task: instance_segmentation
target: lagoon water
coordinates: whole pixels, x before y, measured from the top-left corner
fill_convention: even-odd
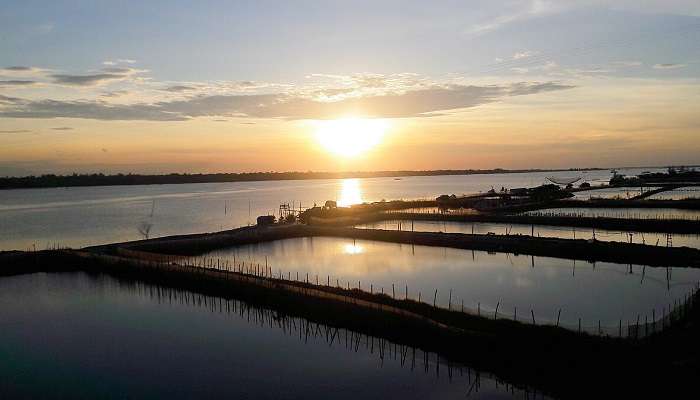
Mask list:
[[[484,399],[526,398],[524,393],[480,373],[479,385],[474,385],[475,371],[452,363],[449,377],[446,361],[428,353],[427,373],[423,363],[423,352],[419,349],[414,369],[410,358],[403,360],[392,343],[383,340],[386,351],[380,357],[379,340],[343,330],[337,332],[332,342],[324,335],[300,335],[301,327],[309,321],[298,318],[281,325],[277,315],[266,310],[249,309],[239,301],[204,298],[182,291],[158,297],[158,287],[122,282],[106,276],[80,273],[41,274],[0,278],[0,313],[3,322],[0,334],[0,398],[114,398],[171,398],[332,399],[385,398],[421,399],[462,398],[471,390],[469,398]],[[435,371],[438,360],[442,365]]]
[[[255,216],[276,212],[282,202],[304,207],[321,204],[328,200],[337,200],[340,205],[396,199],[434,198],[441,194],[464,194],[484,192],[492,188],[535,186],[546,182],[546,176],[582,176],[587,182],[600,183],[610,179],[610,171],[588,171],[584,172],[551,172],[440,176],[354,179],[249,182],[132,186],[86,187],[9,190],[0,191],[0,250],[38,248],[56,244],[63,246],[76,247],[114,242],[141,239],[138,227],[144,221],[152,223],[151,237],[213,231],[255,223]],[[627,170],[627,174],[641,173],[641,170]]]
[[[599,262],[595,264],[581,261],[412,245],[338,238],[313,237],[288,239],[215,251],[206,256],[238,263],[269,265],[273,274],[309,282],[354,287],[404,298],[408,286],[408,297],[431,303],[437,289],[437,305],[448,307],[451,293],[452,307],[460,310],[463,300],[466,310],[492,314],[498,306],[501,317],[512,319],[517,311],[518,320],[531,321],[531,309],[540,324],[555,321],[560,308],[562,324],[573,328],[581,317],[584,329],[595,332],[599,321],[608,332],[617,332],[618,321],[634,322],[639,314],[641,319],[661,316],[665,307],[689,293],[700,279],[700,270],[691,268],[659,268]]]

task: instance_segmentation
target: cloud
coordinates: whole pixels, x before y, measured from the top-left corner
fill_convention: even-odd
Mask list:
[[[101,97],[110,98],[115,98],[123,96],[130,94],[130,91],[126,90],[115,90],[107,92],[101,94]]]
[[[196,90],[197,88],[193,86],[181,85],[173,85],[175,86],[171,86],[161,89],[161,90],[174,93],[178,93]]]
[[[114,80],[121,80],[125,78],[124,75],[103,73],[102,74],[84,75],[77,75],[57,74],[51,75],[55,83],[74,86],[90,86],[99,85]]]
[[[511,97],[567,89],[573,86],[555,82],[522,82],[509,84],[481,86],[452,84],[434,85],[420,89],[348,98],[336,101],[321,101],[312,97],[285,93],[242,95],[202,95],[185,99],[164,101],[152,103],[113,104],[98,100],[63,101],[57,100],[29,100],[0,97],[0,103],[5,104],[0,110],[0,117],[23,118],[77,118],[103,120],[183,121],[199,117],[212,117],[216,118],[235,117],[297,119],[330,119],[348,115],[389,118],[432,116],[446,111],[473,107]]]
[[[31,130],[21,129],[17,130],[0,130],[0,134],[9,134],[24,133],[28,133],[32,132]]]
[[[50,75],[54,83],[72,86],[95,86],[104,84],[113,81],[117,81],[129,79],[135,75],[147,71],[126,67],[104,67],[100,73],[84,75],[60,74],[54,74]]]
[[[0,80],[0,87],[22,87],[33,86],[38,84],[38,82],[29,80]]]
[[[686,66],[686,64],[668,63],[662,63],[660,64],[656,64],[651,68],[658,69],[675,69],[682,68]]]
[[[74,130],[73,129],[75,128],[69,127],[53,127],[49,129],[60,131]]]
[[[108,66],[112,66],[120,64],[135,64],[137,60],[129,59],[117,59],[115,60],[109,60],[103,61],[103,63],[101,64]]]
[[[541,0],[528,0],[526,1],[516,1],[512,7],[500,7],[507,10],[499,15],[493,16],[488,19],[474,25],[467,29],[467,34],[478,36],[500,29],[502,27],[515,22],[531,18],[551,14],[560,11],[565,8],[564,4]]]
[[[538,52],[532,51],[524,51],[522,52],[518,52],[514,54],[513,53],[512,59],[516,60],[530,57],[534,55],[538,54]]]
[[[621,67],[630,67],[641,66],[643,63],[640,61],[635,61],[631,60],[627,61],[628,60],[623,60],[621,61],[617,61],[610,63],[614,66]]]
[[[50,22],[42,24],[36,26],[35,29],[36,33],[41,34],[47,34],[53,31],[55,27],[54,23]]]
[[[4,104],[13,105],[22,102],[22,99],[6,96],[0,94],[0,104]]]
[[[529,67],[511,67],[511,71],[521,74],[527,73],[531,71],[541,71],[548,72],[556,69],[560,66],[556,62],[552,61],[548,61],[541,65]]]
[[[45,74],[48,70],[42,68],[27,66],[9,66],[0,68],[0,76],[17,77],[32,77],[41,76]]]
[[[20,71],[24,72],[25,71],[32,71],[33,69],[32,67],[22,66],[11,66],[7,67],[1,69],[4,71],[12,71],[16,72]]]

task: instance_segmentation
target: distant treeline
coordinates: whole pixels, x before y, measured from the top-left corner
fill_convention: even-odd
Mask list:
[[[419,171],[380,171],[346,172],[262,172],[236,173],[186,174],[175,173],[160,175],[126,174],[105,175],[101,173],[97,174],[48,175],[19,177],[0,177],[0,189],[40,188],[61,187],[93,186],[133,185],[204,183],[255,181],[284,180],[333,179],[387,177],[459,175],[508,173],[544,172],[559,171],[563,170],[526,169],[520,170],[508,170],[499,168],[490,170],[441,170]],[[588,169],[570,169],[565,171],[598,170],[596,168]]]

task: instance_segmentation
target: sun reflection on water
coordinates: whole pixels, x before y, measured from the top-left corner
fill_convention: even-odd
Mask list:
[[[351,205],[355,204],[359,204],[363,202],[362,197],[362,192],[360,187],[360,183],[358,179],[343,179],[341,185],[340,192],[337,204],[342,207]]]
[[[344,254],[353,255],[360,254],[364,252],[364,248],[361,245],[353,244],[348,243],[348,244],[343,245],[343,252]]]

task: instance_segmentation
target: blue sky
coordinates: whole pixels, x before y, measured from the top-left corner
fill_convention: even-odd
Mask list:
[[[0,5],[0,97],[0,141],[9,152],[0,156],[0,174],[59,170],[115,170],[129,167],[162,170],[190,168],[195,170],[289,168],[295,165],[258,149],[259,161],[206,163],[201,152],[189,162],[169,162],[162,143],[189,130],[191,138],[181,138],[184,154],[193,140],[225,141],[231,152],[277,136],[283,141],[309,134],[300,121],[331,118],[354,112],[363,117],[395,119],[395,135],[439,149],[441,144],[494,147],[479,138],[500,120],[511,118],[510,131],[531,132],[544,121],[549,110],[591,121],[607,112],[603,119],[610,120],[608,102],[614,98],[635,99],[634,92],[644,93],[635,104],[621,105],[618,133],[592,126],[576,138],[606,137],[611,143],[630,139],[623,132],[631,129],[632,113],[648,116],[667,108],[685,111],[673,144],[683,149],[653,158],[653,163],[700,162],[684,153],[683,143],[699,131],[691,105],[700,74],[700,4],[696,1],[432,1],[119,1],[66,1],[44,2],[10,0]],[[420,163],[423,168],[525,166],[526,158],[510,162],[505,151],[492,153],[492,161],[451,158],[443,163],[426,158]],[[131,151],[118,145],[111,154],[87,155],[88,144],[99,150],[116,147],[117,137],[125,134],[151,149],[158,162],[124,156]],[[307,169],[334,169],[358,166],[318,155]],[[605,159],[577,150],[576,164],[595,164],[620,158],[613,152]],[[407,167],[398,161],[384,161],[378,154],[375,161],[360,160],[373,168]],[[543,116],[541,122],[517,122],[525,105]],[[645,140],[639,158],[625,157],[625,162],[645,164],[654,141]],[[521,135],[510,140],[503,132],[503,149],[525,145]],[[43,149],[12,156],[17,148],[42,142]],[[534,139],[544,147],[553,140],[556,131]],[[581,128],[560,121],[562,134]],[[475,128],[474,120],[488,116],[489,122]],[[419,150],[394,145],[408,156]],[[563,166],[565,159],[534,166]],[[662,125],[662,121],[645,121],[643,126]],[[208,123],[229,120],[225,128]]]

